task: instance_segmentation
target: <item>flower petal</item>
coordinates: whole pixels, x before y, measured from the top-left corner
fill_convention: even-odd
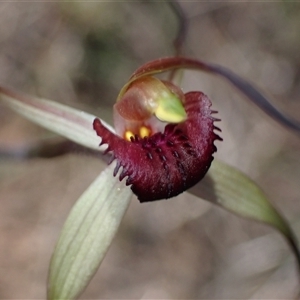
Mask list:
[[[136,137],[130,142],[119,137],[108,131],[97,118],[94,122],[94,127],[97,133],[102,139],[102,143],[108,143],[108,150],[112,152],[118,163],[115,173],[122,166],[123,170],[120,176],[120,180],[127,176],[126,184],[131,186],[132,191],[136,194],[141,202],[171,198],[181,193],[201,180],[206,173],[213,159],[213,154],[216,150],[214,143],[215,139],[220,139],[218,135],[213,132],[218,128],[214,126],[215,118],[211,116],[212,112],[210,108],[211,103],[207,96],[200,92],[192,92],[185,94],[183,103],[187,114],[187,120],[178,124],[170,124],[166,126],[163,133],[158,132],[149,137],[141,138]]]
[[[263,222],[275,228],[284,235],[291,247],[297,259],[298,264],[300,267],[300,254],[295,236],[292,230],[284,218],[268,200],[266,196],[263,192],[254,182],[241,172],[234,168],[215,159],[205,178],[195,186],[189,190],[189,192],[205,200],[207,200],[228,210],[242,217],[253,219],[253,220]]]
[[[106,147],[99,148],[99,139],[93,129],[93,121],[96,117],[89,114],[52,101],[18,94],[5,88],[0,87],[0,99],[8,106],[31,121],[71,140],[77,143],[94,150],[103,151]],[[106,123],[102,120],[103,124],[111,131],[115,131]]]
[[[126,210],[129,205],[132,194],[131,190],[126,187],[124,183],[119,181],[118,177],[113,177],[112,172],[115,167],[112,163],[98,177],[79,199],[73,208],[64,226],[52,257],[49,276],[48,295],[48,299],[73,299],[79,295],[85,288],[97,270],[109,247]]]
[[[180,57],[168,57],[155,60],[147,63],[143,65],[134,72],[129,81],[122,89],[119,94],[118,98],[122,97],[129,85],[131,85],[134,81],[138,80],[142,77],[178,69],[194,69],[199,70],[213,74],[219,75],[227,80],[251,101],[262,109],[267,114],[275,120],[285,126],[299,133],[300,131],[300,122],[291,118],[283,113],[271,104],[272,103],[249,82],[226,68],[218,65],[184,57]]]

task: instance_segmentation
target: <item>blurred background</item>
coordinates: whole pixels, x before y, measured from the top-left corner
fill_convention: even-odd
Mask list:
[[[142,205],[134,198],[108,254],[90,285],[80,298],[85,299],[263,299],[269,298],[284,299],[296,297],[299,287],[294,260],[282,237],[271,228],[235,216],[185,192],[179,198]],[[178,18],[168,3],[154,1],[116,2],[71,2],[36,2],[1,2],[0,10],[0,84],[27,93],[59,102],[93,113],[111,122],[111,109],[119,91],[134,70],[147,61],[174,54],[173,42],[179,26]],[[26,157],[27,149],[56,138],[51,133],[21,118],[0,104],[0,299],[42,299],[46,297],[46,283],[49,261],[63,223],[76,200],[105,166],[99,159],[75,150],[71,153],[52,158]],[[273,104],[300,121],[300,3],[280,1],[271,3],[190,2],[180,1],[181,6],[189,25],[182,51],[187,56],[220,64],[247,78],[272,99]],[[243,97],[224,81],[210,75],[193,71],[185,71],[182,83],[183,91],[202,90],[213,100],[213,108],[220,113],[223,142],[217,142],[218,152],[215,156],[245,172],[261,186],[275,205],[291,223],[300,239],[300,137],[280,126]]]

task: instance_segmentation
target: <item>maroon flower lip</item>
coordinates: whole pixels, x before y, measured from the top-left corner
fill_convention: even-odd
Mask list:
[[[184,95],[183,105],[187,115],[187,119],[183,122],[178,124],[169,124],[165,127],[164,132],[158,132],[148,137],[141,138],[137,136],[133,137],[128,141],[114,134],[104,127],[99,119],[94,119],[93,128],[102,139],[101,144],[108,144],[107,152],[112,152],[112,161],[117,159],[117,165],[114,172],[115,177],[122,166],[122,171],[119,177],[120,181],[127,177],[125,185],[131,185],[131,189],[137,196],[140,202],[154,201],[173,197],[181,193],[199,182],[204,176],[208,170],[213,159],[213,154],[217,149],[213,142],[216,140],[222,140],[213,130],[221,130],[214,125],[214,121],[220,121],[211,115],[217,112],[210,110],[211,102],[206,95],[200,92],[190,92]]]

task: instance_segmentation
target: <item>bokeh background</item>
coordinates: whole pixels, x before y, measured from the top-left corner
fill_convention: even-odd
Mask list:
[[[300,290],[294,260],[282,237],[267,226],[242,219],[186,193],[174,199],[142,205],[134,198],[108,254],[90,285],[82,295],[81,299],[281,299],[294,298]],[[178,19],[168,3],[159,1],[93,2],[20,2],[0,2],[0,84],[23,92],[50,99],[93,113],[111,122],[111,108],[121,87],[137,67],[150,60],[174,54],[173,41],[177,33]],[[61,228],[74,202],[106,165],[98,159],[75,149],[71,153],[51,158],[27,157],[28,151],[41,144],[57,139],[54,135],[22,118],[0,104],[0,299],[42,299],[46,297],[46,283],[49,261]],[[183,51],[185,55],[226,66],[248,79],[270,97],[275,105],[295,118],[300,119],[300,3],[284,1],[270,2],[197,2],[180,1],[180,5],[189,24]],[[291,223],[300,239],[300,141],[298,136],[277,124],[222,80],[213,76],[193,71],[185,71],[182,83],[183,91],[202,90],[213,100],[213,108],[220,112],[223,143],[217,142],[218,150],[217,157],[245,172],[261,186],[275,205]]]

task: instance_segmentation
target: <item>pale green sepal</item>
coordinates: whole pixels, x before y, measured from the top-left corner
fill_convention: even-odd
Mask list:
[[[124,181],[120,182],[117,176],[113,178],[113,170],[115,165],[111,163],[82,195],[74,206],[64,226],[51,260],[48,287],[48,299],[75,299],[86,287],[98,268],[107,251],[118,228],[125,212],[129,205],[132,194],[131,189],[125,185]]]
[[[299,251],[295,237],[290,227],[283,217],[273,206],[268,200],[263,191],[259,188],[255,182],[248,178],[245,174],[230,166],[217,160],[214,160],[207,174],[203,180],[195,186],[189,190],[189,192],[203,199],[207,200],[224,208],[242,217],[248,218],[265,223],[272,226],[281,232],[287,239],[294,252],[299,264]]]
[[[160,120],[164,122],[171,123],[179,123],[185,121],[187,117],[184,107],[180,100],[175,94],[166,92],[166,93],[165,97],[161,97],[158,101],[158,105],[156,109],[155,110],[155,116]]]
[[[24,96],[0,87],[0,97],[1,101],[19,114],[41,126],[86,147],[96,150],[101,151],[105,150],[106,146],[98,147],[101,140],[97,135],[93,128],[93,122],[96,117],[92,115],[76,109],[48,100],[28,96]],[[114,132],[113,128],[102,120],[100,121],[110,130]]]

